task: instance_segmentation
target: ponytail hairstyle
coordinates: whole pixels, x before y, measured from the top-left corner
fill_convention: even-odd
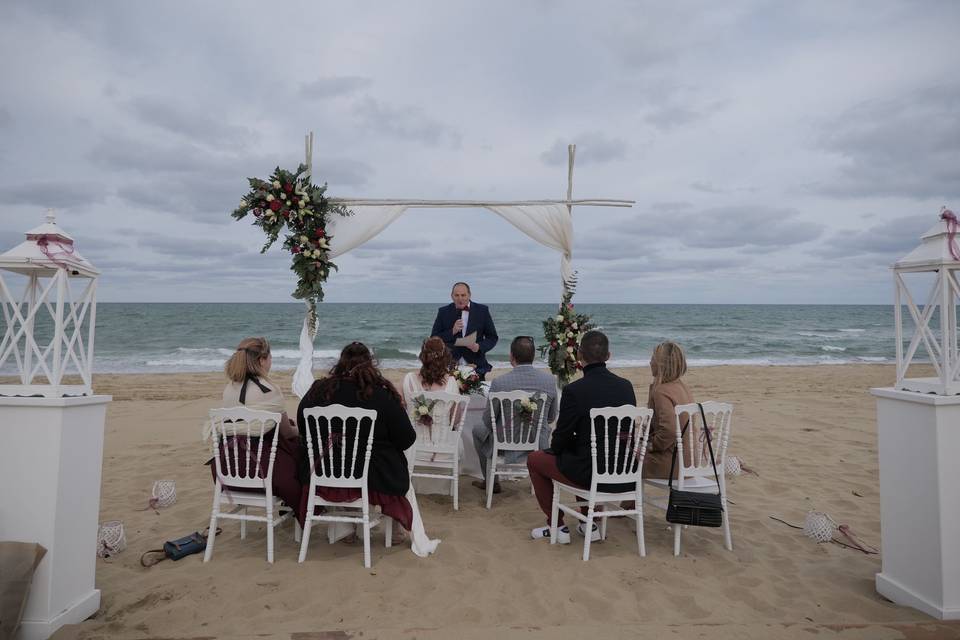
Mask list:
[[[449,350],[441,338],[435,336],[427,339],[423,342],[419,357],[422,364],[420,375],[424,384],[428,385],[443,384],[452,367],[452,361]]]
[[[687,372],[687,365],[685,356],[681,347],[677,344],[671,341],[666,341],[657,345],[654,350],[652,358],[656,365],[656,384],[662,384],[674,381],[679,379]]]
[[[269,356],[271,352],[269,341],[264,337],[250,337],[241,341],[233,355],[229,358],[225,365],[225,372],[228,378],[235,382],[243,382],[248,376],[262,378],[265,374],[260,360]]]
[[[339,360],[331,369],[328,376],[314,384],[307,396],[319,395],[323,401],[329,403],[339,388],[342,381],[349,381],[356,385],[358,400],[370,400],[376,388],[383,388],[399,402],[403,403],[401,396],[393,384],[388,381],[378,369],[371,352],[363,343],[353,342],[343,348]],[[304,401],[308,400],[305,395]]]

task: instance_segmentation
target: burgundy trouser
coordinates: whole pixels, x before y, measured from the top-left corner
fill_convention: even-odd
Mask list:
[[[553,480],[580,487],[561,473],[557,465],[557,457],[553,454],[539,450],[530,453],[527,458],[527,465],[530,477],[539,506],[546,516],[548,527],[550,524],[553,495]],[[558,526],[564,526],[564,513],[560,511],[558,517]]]

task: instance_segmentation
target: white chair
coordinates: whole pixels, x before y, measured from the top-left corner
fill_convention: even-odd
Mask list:
[[[451,492],[454,510],[459,510],[460,439],[463,426],[465,422],[469,403],[469,396],[436,391],[426,391],[421,394],[427,402],[435,402],[430,415],[432,422],[429,426],[420,424],[414,406],[410,407],[411,419],[417,433],[416,456],[411,477],[433,478],[451,481]],[[430,472],[416,470],[423,468],[431,469]]]
[[[645,555],[645,544],[643,527],[642,468],[653,410],[630,405],[591,409],[590,416],[592,427],[590,435],[592,476],[590,489],[584,489],[554,480],[551,519],[551,544],[556,544],[557,538],[559,510],[584,523],[585,533],[584,537],[583,560],[589,559],[593,522],[596,517],[604,518],[623,515],[635,517],[637,522],[636,533],[640,557]],[[633,484],[634,490],[625,492],[602,492],[597,488],[601,484]],[[597,511],[597,506],[612,503],[617,504],[626,499],[633,499],[635,508]],[[577,500],[569,504],[560,503],[560,491],[572,494]],[[580,514],[579,507],[587,506],[587,515]]]
[[[537,409],[528,421],[521,420],[517,409],[520,402],[531,399],[537,392],[512,391],[508,392],[493,392],[488,395],[491,418],[493,422],[493,445],[491,457],[487,465],[486,491],[487,495],[486,508],[491,509],[494,485],[497,476],[514,477],[530,477],[525,461],[518,463],[499,462],[499,454],[509,451],[516,452],[530,452],[538,450],[540,437],[549,409],[550,397],[541,395]]]
[[[364,549],[364,567],[371,568],[370,529],[380,523],[381,514],[375,512],[371,515],[368,494],[368,475],[374,429],[377,416],[377,411],[336,405],[304,409],[306,444],[311,473],[306,514],[298,562],[304,563],[313,522],[351,523],[362,529]],[[333,502],[317,496],[317,487],[329,487],[360,490],[360,498],[349,502]],[[392,545],[392,518],[381,516],[385,521],[385,547]],[[318,506],[329,507],[329,512],[315,514]]]
[[[246,538],[246,525],[248,521],[267,523],[267,560],[272,564],[274,556],[274,527],[291,518],[293,510],[281,503],[280,498],[273,495],[272,478],[277,446],[278,433],[272,438],[269,450],[265,450],[262,437],[272,429],[279,429],[281,414],[254,410],[242,406],[210,410],[210,436],[216,474],[213,503],[209,528],[210,533],[204,555],[204,563],[211,559],[216,538],[217,520],[222,519],[240,520],[241,540]],[[249,507],[264,509],[265,516],[249,515]],[[234,506],[230,512],[221,512],[221,506]],[[299,527],[295,526],[295,539],[298,539]]]
[[[701,403],[709,426],[716,468],[719,473],[715,476],[703,428],[703,422],[697,402],[675,406],[675,418],[678,476],[672,485],[678,490],[711,493],[720,492],[723,511],[722,515],[725,549],[733,551],[730,529],[724,469],[725,457],[728,446],[732,421],[733,406],[728,403],[708,401]],[[674,555],[679,556],[682,525],[673,525],[674,537]],[[668,489],[670,480],[647,478],[644,483],[663,489]],[[648,502],[661,509],[666,510],[667,496]],[[683,426],[689,422],[689,426],[684,431]]]

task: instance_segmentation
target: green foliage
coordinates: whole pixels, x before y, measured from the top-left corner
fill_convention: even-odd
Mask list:
[[[556,314],[543,321],[545,343],[539,348],[541,356],[547,360],[550,370],[558,379],[559,385],[564,386],[570,382],[581,366],[578,359],[579,343],[582,335],[594,327],[589,316],[576,313],[572,300],[576,286],[576,273],[565,284],[565,292]]]
[[[249,214],[254,216],[253,224],[261,228],[268,238],[260,253],[265,252],[285,233],[282,247],[293,254],[292,269],[298,276],[298,282],[293,294],[295,298],[306,300],[313,315],[317,303],[323,300],[323,286],[332,269],[338,268],[329,258],[331,236],[327,232],[327,226],[333,215],[347,216],[352,213],[341,205],[332,204],[325,196],[326,184],[321,187],[311,183],[306,175],[307,167],[301,163],[295,173],[277,167],[268,180],[249,178],[250,191],[241,199],[240,206],[231,214],[234,219],[241,220]]]

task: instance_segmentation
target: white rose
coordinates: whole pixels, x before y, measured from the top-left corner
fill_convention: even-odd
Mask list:
[[[248,201],[244,198],[240,200],[240,205],[241,207],[245,207],[248,206]]]
[[[574,329],[578,329],[578,323],[575,322],[570,326]]]
[[[325,238],[321,238],[318,242],[318,246],[322,247],[323,248],[327,248],[328,246],[327,240]]]
[[[429,412],[428,406],[422,405],[418,408],[418,413],[421,415],[427,415]]]
[[[273,187],[278,189],[281,187],[281,183],[278,181],[274,181],[272,184]]]
[[[286,200],[285,202],[286,206],[290,207],[291,206],[291,202],[290,200]]]
[[[575,335],[571,332],[567,332],[566,335],[566,337],[571,338]]]
[[[305,244],[304,245],[308,243],[308,239],[307,236],[301,234],[300,239],[301,244]]]
[[[322,253],[318,250],[314,250],[313,253],[313,257],[315,258],[319,258],[321,254]]]
[[[574,347],[572,346],[568,346],[567,348],[567,352],[571,354],[573,353],[574,349]]]
[[[303,200],[300,200],[298,204],[298,205],[300,208],[304,208],[306,204],[307,203]]]
[[[559,322],[563,322],[564,318],[563,315],[557,315],[556,317],[556,321]]]
[[[273,195],[271,194],[267,194],[266,199],[267,202],[270,202],[274,200],[275,199]]]

